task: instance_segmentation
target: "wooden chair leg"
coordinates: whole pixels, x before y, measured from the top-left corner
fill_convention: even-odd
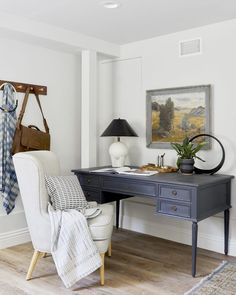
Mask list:
[[[32,276],[33,271],[39,258],[43,256],[45,254],[39,251],[35,250],[32,258],[31,261],[26,277],[26,280],[30,280]]]
[[[105,253],[100,253],[102,261],[102,264],[100,268],[100,283],[103,287],[105,279],[104,278],[104,267],[105,257]]]
[[[112,248],[111,241],[108,248],[108,257],[111,257],[112,252]]]

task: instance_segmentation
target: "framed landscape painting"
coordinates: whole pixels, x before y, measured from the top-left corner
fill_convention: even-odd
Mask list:
[[[146,125],[147,147],[154,148],[170,148],[170,142],[182,142],[186,136],[191,137],[201,133],[210,133],[210,85],[202,85],[200,86],[196,86],[175,88],[155,90],[149,90],[146,92],[147,106],[147,121]],[[210,148],[209,141],[205,148],[205,149]]]

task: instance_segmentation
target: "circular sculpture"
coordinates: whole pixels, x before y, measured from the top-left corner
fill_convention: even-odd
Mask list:
[[[225,159],[225,152],[224,148],[222,144],[215,136],[208,134],[199,134],[193,137],[188,141],[192,142],[195,139],[201,137],[208,137],[212,138],[216,141],[217,141],[221,148],[222,152],[222,157],[218,165],[215,167],[211,169],[201,169],[194,166],[194,172],[197,174],[208,174],[212,175],[218,171],[220,170],[224,163]]]

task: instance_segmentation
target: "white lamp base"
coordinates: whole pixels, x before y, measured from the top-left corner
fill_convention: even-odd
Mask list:
[[[119,141],[117,142],[112,143],[109,149],[109,153],[111,158],[112,166],[113,167],[123,167],[125,164],[125,160],[128,153],[128,149],[126,145],[123,143]]]

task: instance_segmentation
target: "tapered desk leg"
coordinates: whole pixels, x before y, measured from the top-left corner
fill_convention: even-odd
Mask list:
[[[196,266],[197,250],[197,242],[198,230],[198,226],[197,222],[193,222],[192,225],[192,276],[195,277],[196,273]]]
[[[226,209],[224,212],[224,251],[225,255],[228,255],[228,248],[229,232],[229,220],[230,214],[229,209]]]
[[[117,200],[116,203],[116,227],[118,230],[119,226],[119,219],[120,205],[120,200]]]

